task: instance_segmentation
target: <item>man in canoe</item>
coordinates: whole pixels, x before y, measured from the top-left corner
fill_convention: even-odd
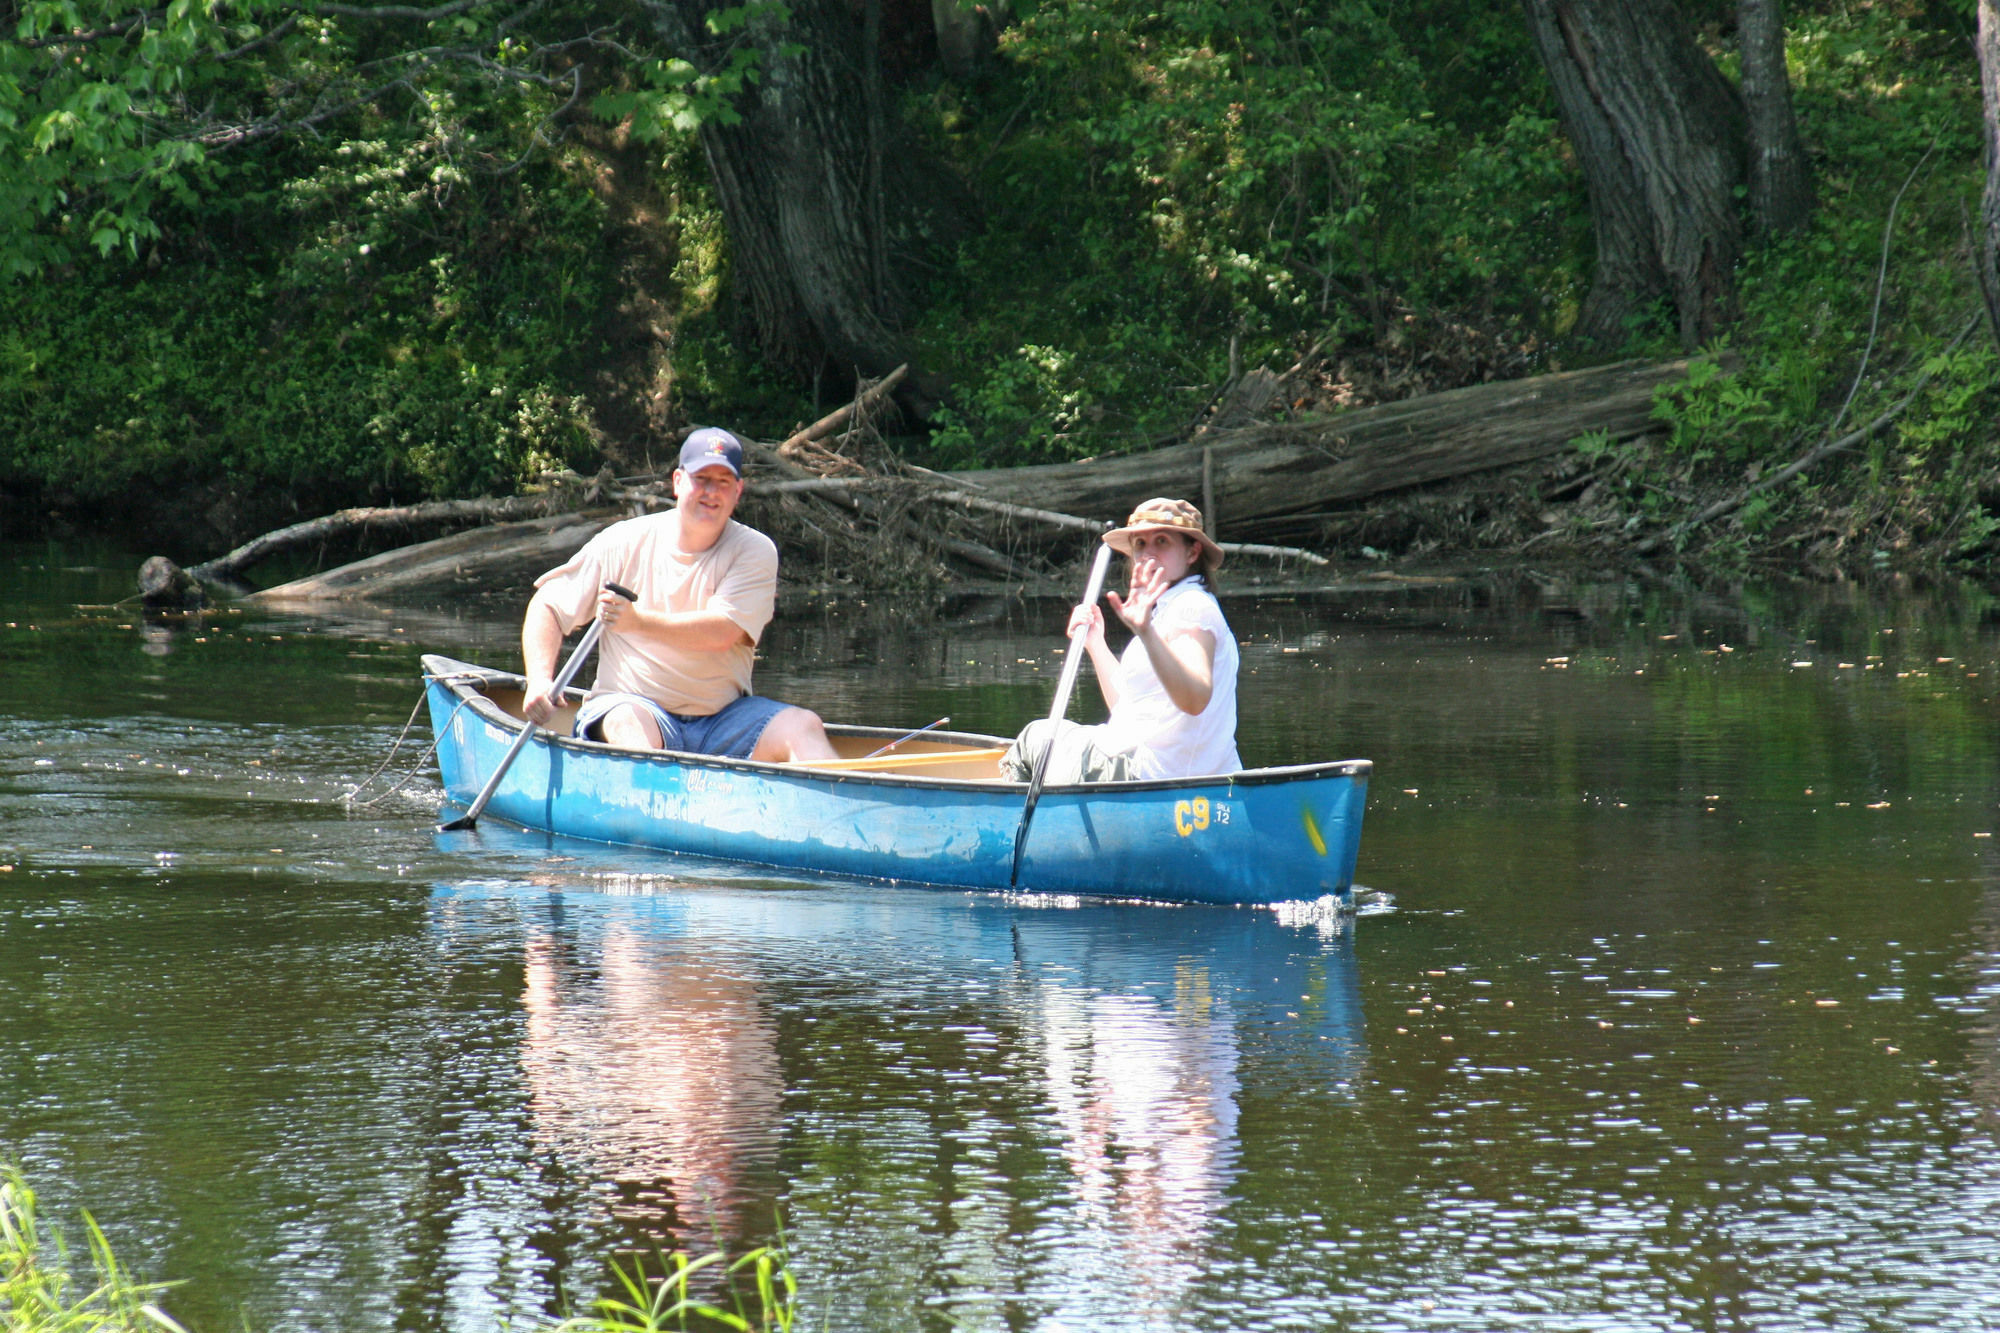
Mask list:
[[[773,762],[833,758],[834,753],[817,714],[751,693],[754,648],[774,612],[779,554],[770,538],[732,519],[744,491],[742,443],[726,429],[702,428],[686,437],[673,478],[677,508],[622,521],[603,530],[565,564],[539,577],[521,629],[527,681],[525,712],[536,723],[546,722],[557,702],[550,697],[563,637],[595,615],[604,621],[595,686],[578,712],[575,735],[627,747],[672,750]],[[634,603],[608,590],[607,581],[636,592]]]
[[[1188,777],[1235,772],[1242,766],[1235,745],[1238,646],[1209,585],[1224,556],[1220,546],[1205,532],[1200,511],[1187,501],[1161,497],[1139,504],[1122,527],[1105,534],[1103,541],[1131,561],[1128,592],[1106,594],[1112,608],[1133,637],[1121,656],[1112,655],[1105,636],[1105,617],[1096,605],[1075,607],[1068,633],[1087,627],[1086,647],[1110,717],[1094,727],[1041,718],[1024,729],[1001,763],[1006,776],[1026,782],[1053,729],[1055,739],[1044,780],[1051,784]]]

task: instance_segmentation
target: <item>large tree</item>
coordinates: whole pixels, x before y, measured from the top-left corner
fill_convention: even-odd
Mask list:
[[[1737,0],[1743,79],[1740,91],[1725,79],[1669,0],[1524,0],[1529,27],[1552,83],[1588,187],[1598,252],[1596,272],[1575,330],[1584,340],[1617,343],[1635,312],[1660,297],[1671,303],[1683,342],[1691,347],[1715,335],[1735,311],[1734,268],[1742,252],[1745,231],[1736,196],[1746,184],[1754,220],[1763,233],[1782,233],[1802,227],[1811,207],[1810,181],[1785,75],[1781,12],[1777,0]]]
[[[1683,341],[1691,345],[1711,337],[1733,309],[1733,269],[1741,253],[1742,233],[1734,195],[1743,178],[1741,110],[1735,93],[1667,0],[1524,0],[1530,29],[1552,83],[1589,189],[1597,248],[1596,272],[1575,331],[1585,340],[1616,343],[1636,309],[1662,294],[1672,301]]]
[[[1808,162],[1795,117],[1785,61],[1781,0],[1738,0],[1737,9],[1742,98],[1747,116],[1749,199],[1753,220],[1762,233],[1776,235],[1797,231],[1806,224],[1814,199]]]
[[[766,356],[793,372],[883,373],[906,358],[898,331],[908,313],[909,267],[927,250],[961,231],[971,218],[970,198],[943,167],[925,154],[890,111],[879,54],[882,42],[880,0],[864,0],[860,24],[847,0],[789,0],[788,13],[753,18],[744,30],[760,75],[731,98],[723,113],[703,117],[698,133],[714,177],[731,242],[731,273]],[[725,7],[714,0],[644,0],[668,44],[720,59],[705,37]]]

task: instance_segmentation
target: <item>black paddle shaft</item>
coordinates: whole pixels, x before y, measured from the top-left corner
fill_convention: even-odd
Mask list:
[[[525,719],[523,727],[464,815],[436,826],[439,832],[463,830],[474,826],[516,757],[537,729],[534,723]],[[600,617],[593,619],[591,626],[554,681],[550,693],[558,700],[602,634],[604,623]],[[625,600],[636,603],[636,593],[615,582],[606,582],[603,587]]]

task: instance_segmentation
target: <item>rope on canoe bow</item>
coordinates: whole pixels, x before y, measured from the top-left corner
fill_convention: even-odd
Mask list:
[[[388,788],[364,801],[358,800],[359,794],[388,768],[413,726],[426,701],[428,691],[420,690],[416,705],[381,765],[343,797],[343,803],[352,806],[373,806],[393,795],[427,766],[443,734],[457,714],[470,702],[469,698],[461,698],[443,727],[438,729],[430,744],[407,772]],[[484,678],[481,674],[466,672],[446,675],[425,675],[426,684],[435,681],[447,684]]]

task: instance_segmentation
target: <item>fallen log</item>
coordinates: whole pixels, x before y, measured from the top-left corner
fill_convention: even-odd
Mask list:
[[[972,566],[1018,581],[1036,577],[1032,567],[971,532],[914,526],[902,502],[942,503],[1020,523],[1087,534],[1152,495],[1201,496],[1206,508],[1221,511],[1232,531],[1374,495],[1530,461],[1558,452],[1587,432],[1626,440],[1651,429],[1654,390],[1685,377],[1686,360],[1637,362],[1479,386],[1316,418],[1231,429],[1208,429],[1189,442],[1139,454],[1032,467],[940,473],[905,467],[905,475],[819,476],[770,445],[749,442],[749,454],[767,471],[750,492],[839,504],[856,520],[850,539],[865,541],[868,528],[906,543],[923,542]],[[252,595],[261,602],[330,601],[490,592],[522,595],[535,575],[562,562],[590,536],[620,516],[664,503],[659,482],[631,489],[605,477],[525,497],[345,511],[269,533],[191,571],[204,579],[228,578],[269,554],[360,530],[541,515],[529,521],[506,522],[399,549]],[[1224,542],[1230,555],[1325,565],[1325,557],[1294,547]],[[803,450],[871,399],[866,388],[854,404],[794,437]],[[549,510],[620,500],[624,509]]]
[[[524,604],[534,577],[564,562],[596,532],[627,514],[624,508],[595,508],[530,520],[496,524],[381,553],[328,571],[250,594],[245,601],[273,604],[366,600],[381,597],[426,597],[494,594],[515,596]]]
[[[1236,525],[1521,463],[1557,453],[1578,437],[1597,431],[1622,441],[1655,429],[1651,413],[1655,389],[1686,377],[1688,360],[1637,361],[1460,389],[1331,415],[1208,432],[1197,440],[1144,453],[1019,468],[966,470],[945,474],[954,485],[996,502],[1047,507],[1076,515],[1118,517],[1142,500],[1157,495],[1204,495],[1204,456],[1210,460],[1211,504]]]
[[[855,492],[884,490],[899,486],[910,488],[914,498],[966,506],[1008,518],[1088,534],[1102,534],[1111,524],[1061,512],[1012,504],[963,491],[942,489],[922,484],[934,473],[914,479],[877,476],[822,478],[773,482],[760,489],[774,493],[836,495],[852,501]],[[1279,561],[1294,560],[1323,567],[1330,563],[1324,556],[1300,548],[1262,544],[1217,542],[1225,554],[1274,559]],[[998,571],[1003,568],[986,558],[972,556],[972,562]]]
[[[265,533],[218,558],[193,567],[188,573],[204,581],[225,581],[234,579],[258,562],[280,552],[365,532],[377,532],[387,529],[409,530],[455,523],[489,524],[546,515],[553,510],[575,508],[575,498],[550,493],[497,499],[479,499],[433,502],[407,506],[351,508]]]

